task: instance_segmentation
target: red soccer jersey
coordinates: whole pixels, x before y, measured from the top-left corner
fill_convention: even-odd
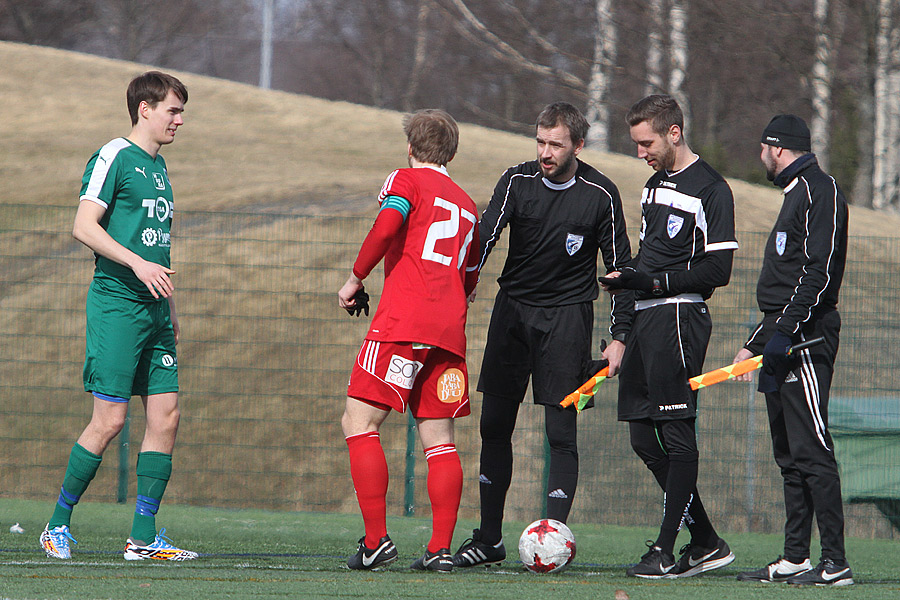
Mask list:
[[[381,341],[417,342],[439,347],[464,357],[466,346],[465,330],[468,295],[474,287],[476,277],[478,240],[476,206],[472,199],[454,183],[444,169],[424,167],[399,169],[389,175],[379,195],[379,203],[389,196],[400,196],[411,204],[409,215],[388,248],[384,260],[385,279],[383,293],[366,339]]]

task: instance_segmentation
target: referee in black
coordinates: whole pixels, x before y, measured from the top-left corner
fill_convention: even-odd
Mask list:
[[[627,575],[645,578],[689,577],[730,564],[735,558],[727,544],[717,534],[706,513],[696,487],[699,457],[696,436],[696,392],[691,391],[687,380],[701,372],[712,327],[707,301],[716,287],[729,283],[733,254],[738,246],[735,236],[733,195],[727,183],[712,167],[691,151],[683,135],[683,114],[675,99],[667,95],[650,95],[634,104],[625,117],[639,156],[657,172],[646,182],[641,198],[642,220],[640,250],[628,268],[600,280],[613,295],[624,289],[636,290],[634,323],[626,342],[619,384],[618,420],[628,421],[631,446],[653,474],[664,493],[664,511],[659,533],[637,565],[627,569]],[[690,528],[691,538],[677,563],[674,554],[675,541],[683,523]]]
[[[776,115],[764,130],[761,141],[761,158],[770,181],[783,190],[783,205],[767,242],[757,289],[757,303],[764,317],[735,358],[735,362],[763,353],[763,363],[758,389],[765,394],[775,460],[782,473],[786,514],[784,554],[764,568],[739,574],[739,581],[786,581],[793,584],[841,586],[853,584],[852,572],[845,557],[843,513],[840,480],[828,425],[827,406],[839,340],[841,321],[837,306],[846,257],[848,228],[848,204],[833,178],[821,170],[811,149],[810,134],[805,121],[794,115]],[[813,569],[810,560],[810,541],[813,516],[815,516],[821,541],[821,562]],[[787,359],[786,350],[794,343],[823,336],[826,341]],[[750,373],[739,380],[751,381]]]
[[[544,108],[536,121],[537,159],[509,168],[501,177],[480,222],[481,267],[504,230],[509,225],[509,252],[501,275],[489,329],[478,388],[482,393],[480,477],[481,524],[453,557],[455,567],[496,564],[507,555],[502,541],[502,524],[505,501],[513,470],[512,438],[518,411],[530,379],[535,403],[545,406],[545,429],[551,451],[547,489],[547,517],[565,522],[572,506],[578,478],[575,408],[559,409],[559,402],[599,369],[598,361],[590,361],[594,300],[598,297],[597,260],[600,251],[607,272],[619,270],[632,258],[618,189],[610,179],[576,157],[583,149],[589,123],[573,105],[559,101]],[[613,340],[602,354],[613,376],[618,370],[633,312],[632,297],[612,299],[610,332]]]

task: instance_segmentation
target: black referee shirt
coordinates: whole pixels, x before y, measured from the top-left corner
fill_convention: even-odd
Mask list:
[[[738,248],[734,228],[734,204],[732,192],[723,177],[703,160],[699,158],[685,168],[671,174],[664,170],[656,173],[648,180],[642,193],[642,219],[640,249],[632,265],[637,270],[664,277],[671,295],[682,293],[700,293],[704,299],[711,297],[714,288],[726,284],[730,277],[732,252]],[[638,292],[638,300],[649,296]]]
[[[558,184],[543,178],[538,161],[534,160],[509,168],[500,179],[479,224],[481,267],[486,260],[504,228],[510,225],[509,253],[498,283],[507,294],[521,303],[536,306],[557,306],[593,301],[598,297],[597,256],[600,251],[607,272],[620,269],[630,261],[631,255],[619,191],[611,180],[589,165],[579,160],[576,174],[569,182]],[[613,299],[611,332],[615,335],[630,328],[632,308],[626,299]]]

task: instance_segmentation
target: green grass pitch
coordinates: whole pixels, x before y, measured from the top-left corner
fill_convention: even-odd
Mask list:
[[[835,589],[793,588],[780,584],[743,584],[733,578],[738,571],[762,566],[780,554],[780,536],[734,533],[725,536],[738,558],[724,569],[686,580],[640,581],[625,577],[624,570],[642,554],[644,540],[653,536],[654,530],[571,523],[579,547],[574,565],[562,574],[540,575],[525,573],[517,559],[516,541],[524,523],[509,523],[505,533],[510,558],[501,567],[458,570],[450,574],[413,572],[407,566],[421,553],[429,535],[429,519],[390,517],[389,530],[400,551],[400,559],[384,571],[352,572],[343,565],[363,530],[359,515],[232,510],[164,505],[157,520],[178,545],[201,552],[199,560],[183,563],[125,562],[120,554],[130,528],[132,506],[85,502],[76,509],[72,531],[77,541],[71,562],[45,558],[37,539],[53,507],[51,502],[0,499],[0,599],[64,598],[179,599],[234,598],[316,598],[467,599],[516,600],[548,598],[630,600],[661,599],[665,600],[855,598],[870,600],[900,598],[900,557],[896,541],[848,539],[848,555],[858,585]],[[454,544],[461,544],[475,524],[467,520],[458,524]],[[24,534],[11,533],[8,528],[17,521],[25,530]]]

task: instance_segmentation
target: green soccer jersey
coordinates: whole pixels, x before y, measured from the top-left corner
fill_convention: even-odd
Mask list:
[[[170,229],[174,209],[172,189],[168,179],[164,158],[159,154],[155,159],[142,149],[125,138],[116,138],[100,148],[88,162],[83,176],[80,200],[96,202],[107,210],[99,223],[115,241],[148,261],[170,267]],[[154,301],[153,296],[130,268],[95,254],[94,286],[99,291],[108,295],[142,301]]]

